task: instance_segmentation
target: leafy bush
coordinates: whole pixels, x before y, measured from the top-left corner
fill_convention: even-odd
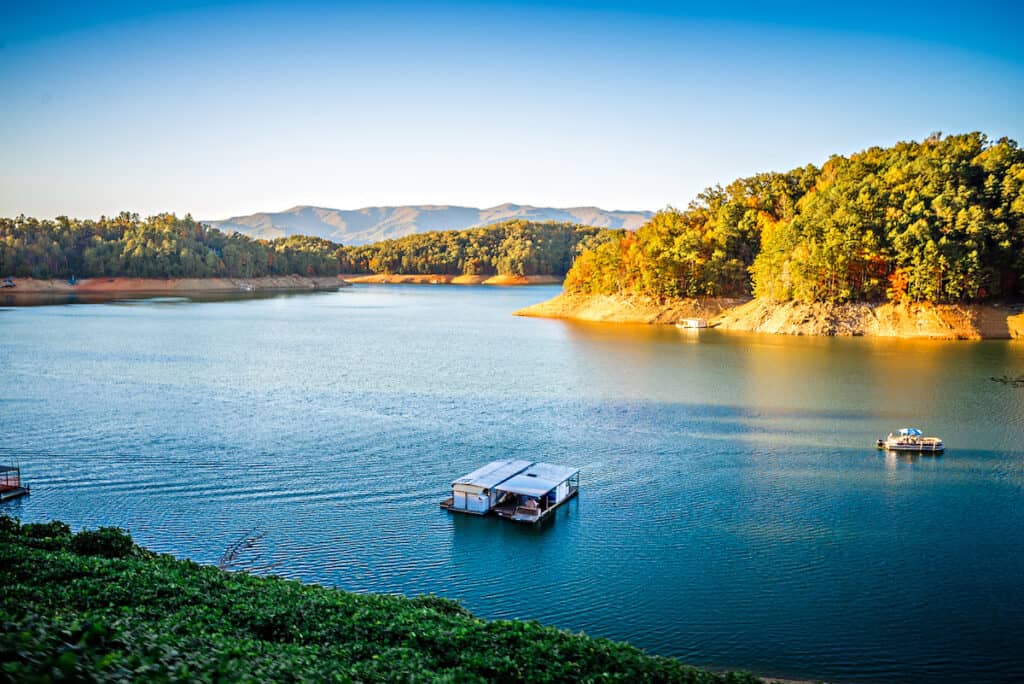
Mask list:
[[[392,596],[358,595],[271,577],[261,578],[138,550],[127,534],[108,528],[71,536],[66,524],[18,525],[10,519],[0,519],[0,585],[6,589],[0,607],[0,682],[67,681],[457,681],[550,682],[573,681],[667,682],[749,684],[760,680],[746,673],[721,675],[691,668],[673,659],[650,656],[629,645],[574,634],[532,622],[478,620],[455,602],[431,595],[412,599]],[[39,548],[39,542],[57,539],[75,550]]]
[[[456,601],[431,594],[414,597],[410,601],[414,604],[443,614],[450,615],[471,616],[471,613]]]
[[[45,523],[29,523],[21,526],[21,534],[26,537],[33,539],[62,538],[71,538],[71,529],[67,524],[60,521],[52,521]]]
[[[1,515],[0,518],[0,534],[17,534],[20,530],[20,522],[17,518],[5,515]]]
[[[97,530],[84,530],[74,535],[71,541],[71,549],[75,554],[86,555],[100,556],[108,558],[123,558],[131,555],[136,548],[129,534],[121,529],[113,527],[104,527]]]
[[[71,531],[68,525],[59,521],[44,523],[30,523],[21,525],[17,532],[24,539],[25,543],[39,549],[56,550],[63,550],[68,548],[71,538]]]

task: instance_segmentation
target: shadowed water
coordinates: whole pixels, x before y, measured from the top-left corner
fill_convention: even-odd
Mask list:
[[[60,518],[75,526],[119,525],[147,547],[214,564],[231,543],[255,528],[267,535],[245,560],[277,574],[360,592],[433,593],[455,598],[483,617],[532,619],[615,639],[695,664],[846,681],[1013,681],[1024,675],[1024,391],[988,378],[1024,375],[1024,344],[1008,342],[936,343],[731,335],[639,326],[600,326],[511,317],[511,311],[554,295],[556,288],[357,286],[340,292],[200,303],[171,300],[0,309],[0,459],[19,456],[33,494],[0,509],[29,521]],[[581,494],[540,530],[449,514],[437,508],[451,480],[494,458],[542,459],[582,468]],[[908,423],[945,439],[949,453],[940,457],[894,457],[874,450],[874,439]]]

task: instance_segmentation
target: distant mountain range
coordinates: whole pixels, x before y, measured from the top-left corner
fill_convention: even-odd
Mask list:
[[[269,239],[299,234],[317,236],[348,245],[366,244],[382,240],[397,238],[410,234],[441,230],[460,230],[475,226],[492,224],[511,219],[571,222],[601,227],[635,229],[652,216],[652,211],[608,211],[593,207],[553,208],[508,203],[485,209],[445,205],[379,207],[345,210],[308,206],[297,206],[282,212],[258,213],[221,220],[202,221],[208,225],[229,233],[235,231],[254,237]]]

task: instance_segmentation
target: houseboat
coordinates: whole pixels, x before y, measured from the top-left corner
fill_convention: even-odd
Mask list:
[[[544,519],[559,506],[577,494],[579,486],[579,469],[565,466],[513,459],[492,462],[452,482],[452,496],[440,503],[441,507],[450,511],[484,516],[491,514],[517,522],[534,524]]]
[[[877,439],[876,444],[877,448],[889,451],[923,453],[942,453],[944,449],[943,441],[935,437],[924,437],[922,431],[916,428],[902,428],[896,433],[891,433],[884,439]]]
[[[707,320],[702,318],[686,318],[688,319],[683,319],[676,323],[676,327],[682,329],[705,329],[709,327]]]
[[[0,465],[0,502],[19,497],[28,494],[30,490],[28,486],[23,483],[21,479],[20,466]]]

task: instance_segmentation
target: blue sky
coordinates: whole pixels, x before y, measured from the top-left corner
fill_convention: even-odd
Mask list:
[[[705,186],[758,172],[823,162],[828,156],[943,132],[980,131],[1024,141],[1024,11],[1021,3],[984,2],[909,4],[872,2],[832,9],[829,3],[646,3],[642,2],[412,3],[41,3],[0,9],[0,215],[95,217],[128,209],[145,215],[168,210],[208,219],[306,204],[344,208],[425,203],[489,206],[507,201],[556,206],[595,205],[610,209],[656,209],[669,204],[684,206]]]

